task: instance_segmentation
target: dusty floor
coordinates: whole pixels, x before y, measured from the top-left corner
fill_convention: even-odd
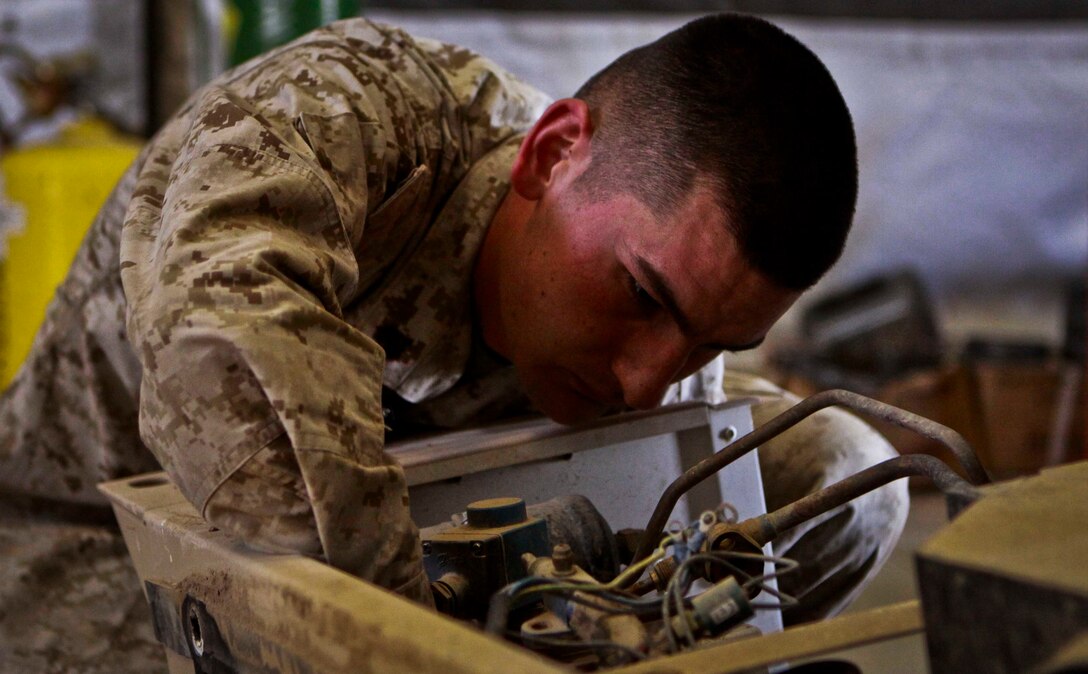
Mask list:
[[[947,522],[944,499],[937,491],[916,491],[912,492],[911,511],[903,534],[897,547],[882,570],[847,612],[856,612],[918,598],[914,572],[913,552],[927,539]],[[847,659],[857,665],[865,674],[919,674],[927,671],[924,636],[917,635],[835,654],[830,657]]]

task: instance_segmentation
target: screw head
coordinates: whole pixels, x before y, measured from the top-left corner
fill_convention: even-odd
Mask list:
[[[470,545],[470,549],[473,555],[481,557],[485,556],[484,547],[483,543],[479,541],[473,541]]]
[[[736,439],[738,432],[736,428],[730,425],[721,430],[718,435],[719,439],[727,444],[732,442]]]
[[[423,541],[422,544],[422,554],[426,556],[431,554],[432,550],[432,545],[430,541]]]

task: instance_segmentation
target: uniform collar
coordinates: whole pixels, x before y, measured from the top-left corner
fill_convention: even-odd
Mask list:
[[[473,346],[473,301],[472,278],[476,258],[488,228],[509,188],[509,172],[522,138],[516,136],[499,145],[472,166],[438,214],[418,248],[382,289],[376,302],[377,315],[372,318],[378,332],[395,329],[396,350],[384,343],[387,352],[383,383],[407,401],[415,403],[439,395],[452,387],[465,371]],[[379,343],[387,341],[377,334]]]

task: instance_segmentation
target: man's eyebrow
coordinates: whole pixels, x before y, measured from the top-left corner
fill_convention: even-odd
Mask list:
[[[639,255],[634,255],[634,261],[640,272],[647,287],[666,309],[685,335],[692,335],[693,331],[691,322],[679,306],[670,286],[664,278],[649,262]],[[764,342],[765,336],[748,343],[739,345],[727,345],[713,343],[704,345],[707,348],[720,351],[739,352],[756,348]]]

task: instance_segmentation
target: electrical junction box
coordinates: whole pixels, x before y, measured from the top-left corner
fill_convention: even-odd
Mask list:
[[[457,577],[453,584],[472,588],[462,596],[468,600],[458,603],[455,613],[458,617],[483,619],[486,615],[490,596],[506,585],[528,575],[521,554],[531,553],[537,556],[547,556],[551,553],[547,524],[543,518],[528,516],[524,501],[515,497],[481,500],[468,505],[465,522],[460,525],[448,524],[421,531],[424,569],[431,581],[439,581],[452,575]]]

